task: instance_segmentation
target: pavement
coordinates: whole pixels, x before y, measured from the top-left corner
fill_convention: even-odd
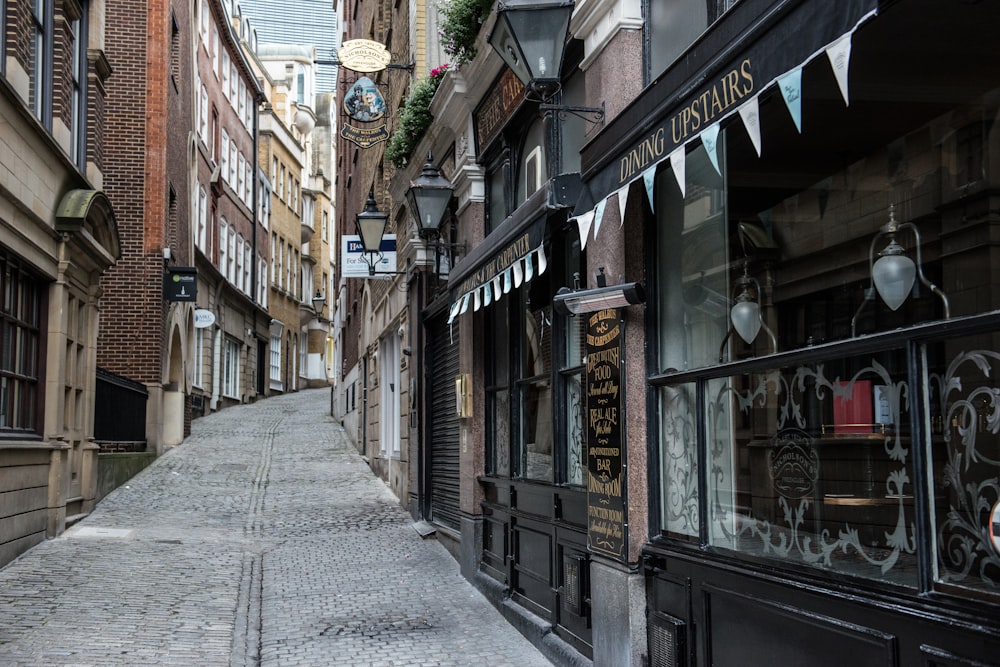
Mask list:
[[[458,666],[523,667],[552,664],[460,574],[459,565],[436,539],[422,539],[396,497],[369,469],[340,425],[329,415],[329,389],[312,389],[223,410],[194,421],[191,436],[100,502],[93,513],[59,537],[40,544],[0,570],[0,666],[91,667],[150,665],[219,666]]]

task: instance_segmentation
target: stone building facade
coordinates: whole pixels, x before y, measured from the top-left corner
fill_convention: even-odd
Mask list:
[[[47,537],[53,537],[92,509],[97,494],[98,448],[94,440],[94,412],[98,331],[103,325],[101,276],[121,257],[121,245],[115,211],[104,189],[108,157],[103,144],[107,89],[111,69],[105,49],[103,4],[68,1],[37,3],[8,0],[1,6],[4,29],[0,37],[0,204],[0,346],[5,351],[0,360],[0,564],[6,563]]]

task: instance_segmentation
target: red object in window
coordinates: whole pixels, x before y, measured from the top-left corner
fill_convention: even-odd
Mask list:
[[[834,433],[839,434],[862,433],[872,433],[874,420],[873,393],[872,381],[866,380],[859,380],[854,382],[850,395],[843,398],[838,397],[834,399]],[[839,382],[838,385],[845,388],[851,383],[847,382]]]

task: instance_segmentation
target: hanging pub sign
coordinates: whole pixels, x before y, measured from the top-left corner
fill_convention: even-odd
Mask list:
[[[622,449],[624,426],[622,418],[623,395],[621,390],[622,364],[623,320],[620,309],[611,308],[588,314],[586,329],[586,385],[585,410],[588,471],[588,545],[591,550],[624,561],[626,556],[626,530],[624,458]]]
[[[351,119],[361,122],[373,122],[383,117],[386,109],[385,100],[378,90],[377,86],[370,78],[363,76],[354,83],[345,97],[344,102],[344,111]]]
[[[341,137],[350,141],[364,150],[380,142],[388,140],[389,134],[386,125],[381,125],[374,128],[359,128],[344,124],[340,133]]]
[[[195,302],[197,295],[197,271],[195,267],[174,267],[168,269],[164,277],[164,297],[167,301],[188,302]]]
[[[345,41],[337,51],[337,57],[341,66],[357,72],[370,73],[383,70],[390,64],[391,57],[384,44],[370,40],[362,39]]]

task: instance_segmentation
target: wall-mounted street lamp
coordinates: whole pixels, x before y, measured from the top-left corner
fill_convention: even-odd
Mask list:
[[[418,225],[419,235],[429,247],[433,247],[436,254],[439,249],[458,249],[464,252],[467,245],[445,243],[440,240],[440,229],[450,205],[454,189],[450,181],[442,176],[439,169],[434,165],[433,156],[429,153],[420,175],[412,181],[406,193],[407,204]]]
[[[439,234],[439,229],[450,202],[454,189],[450,181],[441,176],[440,172],[434,164],[432,155],[428,154],[427,159],[419,176],[411,183],[406,195],[406,199],[411,212],[417,221],[420,237],[426,239],[437,238]]]
[[[527,94],[542,103],[539,110],[572,113],[588,120],[587,115],[593,115],[595,123],[603,120],[604,108],[551,104],[547,103],[561,90],[561,75],[567,35],[574,4],[572,0],[499,0],[496,23],[488,39],[490,44],[527,88]]]
[[[325,298],[320,292],[317,288],[316,294],[311,299],[314,310],[317,315],[321,315],[323,307],[325,303]]]
[[[610,308],[618,308],[643,303],[645,299],[644,290],[638,282],[632,282],[609,286],[607,285],[603,267],[596,279],[598,286],[592,289],[580,289],[565,287],[559,289],[553,299],[553,310],[563,315],[575,315],[599,311]]]
[[[777,341],[774,333],[765,322],[760,304],[761,290],[760,283],[749,273],[749,260],[745,260],[744,265],[744,272],[736,281],[734,285],[734,304],[730,310],[730,327],[720,346],[719,358],[720,364],[724,358],[726,344],[734,332],[748,345],[752,345],[762,328],[767,333],[773,352],[777,352]]]
[[[356,226],[363,248],[364,260],[369,269],[369,275],[374,276],[380,250],[381,241],[387,224],[388,216],[377,209],[377,203],[371,189],[364,210],[356,215]]]

